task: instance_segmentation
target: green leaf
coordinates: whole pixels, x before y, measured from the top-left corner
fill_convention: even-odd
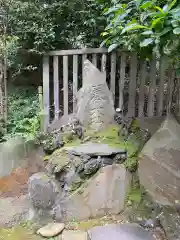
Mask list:
[[[127,32],[134,30],[143,29],[148,29],[148,27],[141,25],[140,25],[136,23],[134,24],[129,25],[123,29],[121,34],[125,34],[123,33]]]
[[[163,9],[158,6],[153,7],[158,10],[162,13],[164,14],[164,13]]]
[[[148,30],[141,33],[143,35],[149,35],[153,34],[153,31],[152,30]]]
[[[149,8],[150,7],[152,7],[152,2],[150,1],[148,1],[144,3],[139,7],[144,10],[145,10]]]
[[[172,3],[169,4],[168,9],[169,10],[171,10],[174,5],[176,4],[177,0],[173,0]]]
[[[153,43],[154,41],[152,38],[148,38],[144,40],[140,43],[140,47],[145,47]]]
[[[176,20],[172,20],[171,23],[174,28],[178,27],[179,26],[179,22]]]
[[[180,26],[179,28],[175,28],[173,31],[173,33],[179,35],[180,33]]]
[[[171,27],[167,27],[165,28],[164,28],[162,32],[158,33],[158,36],[162,36],[166,34],[173,29]]]
[[[151,27],[154,28],[155,28],[157,24],[161,23],[163,19],[161,16],[160,18],[154,19],[152,22]]]
[[[114,50],[118,47],[118,44],[113,44],[109,46],[108,51],[108,52],[112,52]]]
[[[106,32],[103,32],[102,31],[101,36],[106,36],[110,33]]]

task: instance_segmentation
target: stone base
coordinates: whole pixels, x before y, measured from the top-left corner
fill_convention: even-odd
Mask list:
[[[52,218],[57,221],[70,221],[74,220],[78,221],[83,220],[87,220],[90,218],[94,218],[99,216],[103,216],[107,214],[118,214],[124,210],[126,195],[129,190],[131,182],[131,175],[122,165],[114,164],[101,168],[92,178],[88,180],[77,190],[70,195],[63,193],[59,193],[52,188],[51,197],[51,203],[48,207],[48,214],[51,214]],[[40,211],[42,217],[44,212],[46,216],[47,209],[43,207],[43,205],[45,194],[39,194],[45,186],[56,186],[51,182],[54,180],[50,179],[48,181],[48,176],[42,178],[42,172],[38,178],[36,174],[36,176],[31,178],[29,184],[30,185],[29,190],[30,201],[34,211],[32,216],[37,216]],[[36,186],[36,178],[38,183]],[[31,193],[32,188],[33,192]]]

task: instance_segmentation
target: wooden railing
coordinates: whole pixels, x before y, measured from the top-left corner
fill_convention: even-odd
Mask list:
[[[83,80],[83,64],[85,59],[87,58],[102,71],[106,73],[107,80],[109,87],[113,94],[115,102],[115,107],[123,108],[126,104],[126,111],[129,116],[137,116],[141,117],[156,116],[154,115],[161,116],[167,109],[172,96],[173,78],[173,70],[168,77],[167,72],[166,62],[164,58],[161,59],[159,63],[159,71],[156,69],[157,61],[155,57],[149,62],[144,59],[140,61],[136,53],[126,53],[119,50],[108,54],[107,49],[101,48],[88,48],[86,49],[78,49],[54,51],[49,52],[43,56],[43,101],[45,118],[44,116],[44,129],[46,129],[51,120],[51,118],[58,119],[62,110],[64,115],[69,115],[69,83],[72,83],[71,95],[75,96],[79,88],[79,77]],[[54,111],[52,118],[50,115],[50,109],[53,104]],[[63,85],[63,89],[62,94],[60,94],[60,85]],[[52,71],[50,71],[50,60],[52,60]],[[51,106],[50,101],[53,97],[53,103]],[[71,57],[71,63],[68,62]],[[51,85],[53,85],[53,89],[51,89]],[[49,95],[53,92],[53,96]],[[167,90],[165,92],[165,85]]]

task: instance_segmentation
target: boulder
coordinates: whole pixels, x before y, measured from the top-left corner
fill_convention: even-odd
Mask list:
[[[55,204],[57,197],[60,192],[60,191],[57,185],[54,180],[49,177],[44,173],[43,172],[41,173],[37,173],[33,175],[29,178],[28,184],[28,188],[29,198],[31,204],[34,208],[45,209],[51,209],[54,204]]]
[[[63,216],[64,220],[71,221],[74,217],[77,221],[82,220],[86,220],[92,217],[102,216],[108,214],[117,214],[123,211],[124,209],[126,194],[129,189],[131,181],[131,177],[130,173],[126,171],[124,167],[120,165],[110,165],[100,169],[92,178],[88,180],[88,182],[77,191],[75,192],[61,203],[61,207],[63,210]]]
[[[140,182],[152,196],[155,201],[159,203],[164,204],[170,205],[174,203],[180,199],[180,158],[179,160],[180,152],[180,126],[176,120],[172,116],[168,116],[157,131],[152,137],[145,145],[140,155],[139,164],[139,176]]]
[[[119,240],[117,239],[126,240],[155,240],[155,239],[150,233],[139,226],[140,225],[134,224],[110,224],[108,225],[95,227],[92,229],[88,231],[88,239],[91,240],[110,240],[108,239],[115,240]]]
[[[168,206],[164,206],[162,209],[161,214],[160,213],[159,218],[161,225],[166,233],[167,239],[174,240],[180,239],[180,216],[178,211],[173,207]]]
[[[42,236],[43,237],[49,238],[54,237],[58,235],[63,231],[65,227],[64,223],[50,223],[45,226],[41,228],[37,231],[37,234]]]

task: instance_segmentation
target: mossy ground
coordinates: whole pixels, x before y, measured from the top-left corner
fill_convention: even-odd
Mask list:
[[[22,225],[18,225],[14,227],[9,229],[1,228],[0,229],[0,240],[42,240],[42,238],[41,238],[35,234],[34,233],[32,229]]]

